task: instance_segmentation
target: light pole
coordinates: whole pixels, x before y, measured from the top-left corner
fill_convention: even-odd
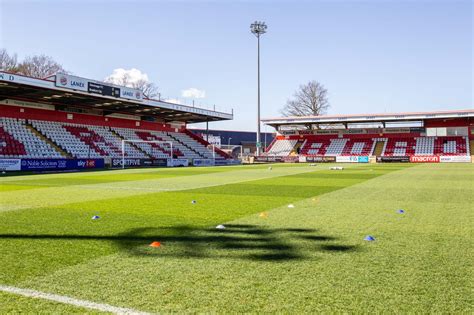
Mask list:
[[[261,150],[260,127],[261,124],[260,119],[260,35],[266,33],[267,26],[264,22],[258,21],[253,22],[250,27],[252,33],[257,37],[257,81],[258,91],[257,114],[257,124],[256,147],[256,156],[260,155]]]

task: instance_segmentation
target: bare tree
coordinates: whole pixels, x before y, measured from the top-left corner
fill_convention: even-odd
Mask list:
[[[300,85],[299,89],[294,94],[292,99],[289,99],[284,107],[281,111],[282,115],[287,116],[309,116],[313,115],[315,116],[325,114],[330,105],[328,99],[328,91],[323,85],[316,81],[311,81],[304,85]]]
[[[39,55],[37,56],[30,56],[25,58],[18,66],[17,73],[22,74],[28,76],[39,78],[44,78],[55,74],[59,72],[68,73],[62,66],[62,65],[52,59],[52,57],[44,55]]]
[[[158,88],[155,84],[152,83],[145,80],[140,80],[132,83],[131,86],[136,89],[140,90],[146,98],[151,98],[149,99],[155,98],[160,95]]]
[[[105,82],[112,83],[118,85],[124,86],[140,90],[143,94],[145,98],[154,98],[160,95],[158,88],[156,85],[144,79],[134,80],[128,72],[124,72],[122,76],[110,76],[105,79]]]
[[[18,63],[17,62],[17,54],[9,55],[6,49],[0,49],[0,70],[11,72],[16,72],[17,70]]]

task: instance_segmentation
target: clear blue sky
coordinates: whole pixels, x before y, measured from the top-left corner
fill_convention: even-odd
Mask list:
[[[269,30],[262,39],[262,117],[274,117],[299,85],[310,80],[320,81],[329,89],[331,108],[329,112],[335,114],[473,108],[473,1],[190,1],[42,1],[0,0],[0,46],[23,57],[32,54],[46,54],[52,56],[76,75],[102,80],[117,68],[136,68],[148,74],[149,78],[159,86],[164,97],[173,98],[181,97],[181,91],[193,87],[206,92],[206,98],[197,100],[197,104],[216,105],[217,109],[227,110],[234,109],[235,121],[211,124],[210,128],[248,130],[255,130],[256,86],[256,40],[249,31],[249,26],[255,19],[266,21]]]

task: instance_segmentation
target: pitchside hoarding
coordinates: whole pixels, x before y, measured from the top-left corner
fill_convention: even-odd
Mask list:
[[[167,159],[150,159],[130,158],[126,158],[122,160],[121,158],[115,158],[111,160],[111,164],[112,168],[123,167],[122,163],[124,162],[126,167],[132,167],[151,166],[159,166],[163,167],[167,166]]]
[[[212,159],[193,159],[193,165],[196,166],[214,166],[214,160]]]
[[[410,162],[410,157],[406,156],[388,156],[384,157],[377,157],[377,162],[395,162],[406,163]]]
[[[57,170],[87,169],[104,168],[104,159],[21,159],[21,171],[34,171]]]
[[[367,156],[337,156],[336,158],[336,162],[347,163],[368,163],[369,161],[369,157]]]
[[[440,161],[440,157],[438,156],[410,156],[410,162],[413,163],[439,163]]]
[[[0,159],[0,170],[5,171],[20,171],[21,169],[21,159]]]
[[[470,163],[471,161],[471,156],[440,156],[440,162],[443,163]]]
[[[312,163],[312,162],[321,163],[336,162],[336,157],[330,156],[318,156],[310,157],[312,156],[307,156],[306,159],[307,162]]]

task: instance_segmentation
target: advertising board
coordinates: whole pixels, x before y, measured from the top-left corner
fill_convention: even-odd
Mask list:
[[[196,166],[214,166],[214,160],[212,159],[193,159],[193,165]]]
[[[410,156],[410,162],[413,163],[439,163],[440,161],[440,160],[439,156]]]
[[[20,171],[21,169],[21,159],[0,159],[0,170],[3,171]]]
[[[307,156],[306,159],[306,161],[312,163],[312,162],[321,163],[336,162],[336,157],[332,156],[316,156],[310,157],[312,156]]]
[[[148,167],[155,166],[159,166],[163,167],[168,166],[167,159],[150,159],[130,158],[125,158],[124,161],[126,167],[133,167],[150,166]],[[115,158],[111,160],[111,167],[113,168],[122,167],[122,159],[120,158]]]
[[[167,166],[170,167],[184,167],[189,166],[189,160],[184,158],[178,158],[171,160],[172,159],[167,159]]]
[[[410,162],[410,157],[406,156],[388,156],[384,157],[377,157],[377,162],[395,162],[406,163]]]
[[[33,171],[56,170],[84,169],[104,168],[104,159],[21,159],[21,171]]]
[[[440,162],[445,163],[470,163],[471,161],[471,156],[440,156]]]

